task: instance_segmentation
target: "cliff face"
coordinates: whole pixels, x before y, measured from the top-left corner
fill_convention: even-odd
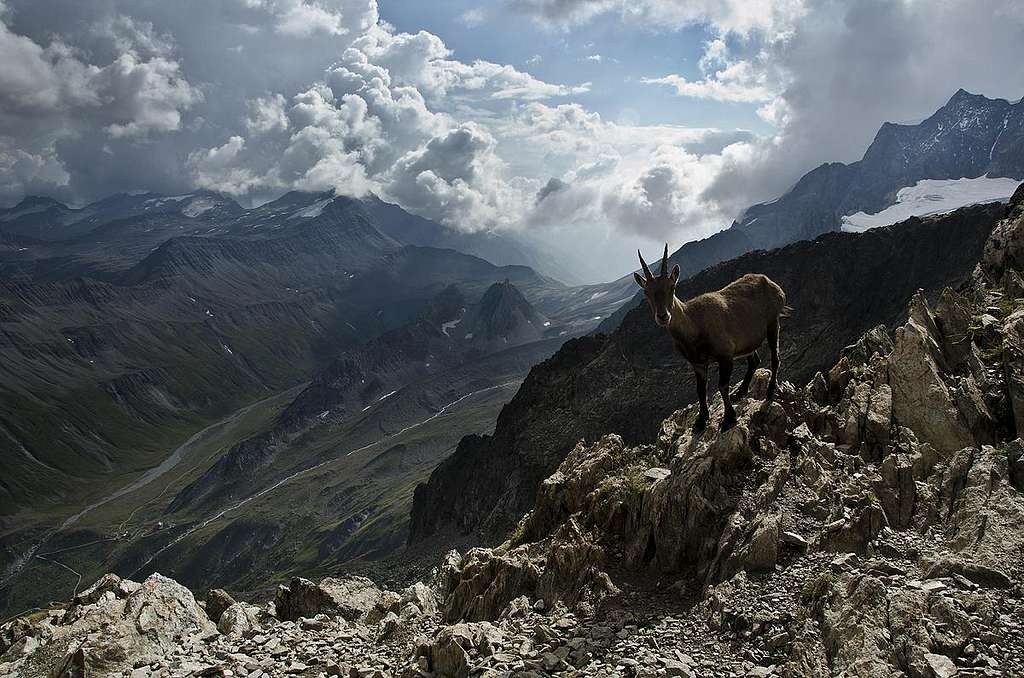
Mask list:
[[[645,304],[630,310],[614,333],[571,340],[552,358],[534,368],[512,402],[502,410],[493,436],[473,436],[463,439],[455,453],[432,474],[429,482],[418,487],[413,508],[411,542],[418,542],[437,534],[481,531],[487,539],[503,534],[532,504],[541,481],[555,471],[578,440],[595,440],[608,431],[616,431],[628,445],[655,439],[661,421],[678,408],[695,400],[691,371],[673,351],[667,334],[655,325]],[[798,384],[807,382],[817,370],[827,369],[839,351],[877,323],[893,326],[904,317],[905,300],[920,287],[932,296],[944,286],[962,281],[980,258],[985,239],[1006,208],[1001,205],[969,207],[943,217],[918,219],[861,234],[835,233],[770,252],[755,252],[714,267],[680,284],[677,294],[683,299],[721,287],[747,272],[764,272],[785,289],[794,314],[784,322],[782,334],[782,378]]]

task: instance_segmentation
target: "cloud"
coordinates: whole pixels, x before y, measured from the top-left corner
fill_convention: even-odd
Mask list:
[[[599,16],[612,15],[629,24],[660,29],[675,29],[696,24],[708,24],[723,32],[733,32],[745,35],[755,31],[767,31],[790,25],[804,13],[804,0],[547,0],[507,0],[508,7],[533,17],[542,25],[557,29],[563,29],[588,22]]]
[[[642,81],[684,97],[748,107],[770,125],[769,132],[614,122],[579,103],[593,86],[586,82],[549,82],[510,64],[457,58],[441,38],[427,31],[401,32],[381,20],[375,0],[228,0],[182,4],[129,0],[84,3],[77,0],[0,0],[0,202],[9,203],[35,191],[81,203],[115,191],[146,190],[176,193],[207,186],[254,204],[293,189],[334,189],[353,196],[374,192],[423,215],[466,229],[531,227],[539,233],[584,233],[587,229],[676,243],[721,229],[750,203],[776,196],[806,170],[823,161],[856,159],[882,120],[903,120],[929,114],[959,87],[1017,99],[1024,93],[1024,70],[1017,68],[1024,36],[1024,11],[1012,0],[942,0],[936,3],[872,0],[510,0],[505,4],[556,31],[599,19],[620,22],[619,30],[668,31],[697,27],[707,38],[696,70],[650,74]],[[608,61],[601,44],[588,44],[578,54]],[[524,61],[527,67],[543,63],[538,54]],[[463,20],[487,18],[469,11]]]
[[[246,126],[249,131],[260,134],[264,134],[276,131],[285,131],[288,127],[289,121],[285,111],[286,100],[284,96],[279,93],[255,98],[247,101],[248,113],[246,120]]]
[[[733,59],[726,40],[719,37],[706,42],[698,65],[703,77],[694,81],[676,73],[660,77],[645,77],[640,80],[646,84],[671,86],[678,96],[734,103],[758,103],[769,102],[778,97],[782,86],[780,73],[766,49],[762,48],[747,59]],[[784,42],[790,34],[785,32],[778,40]],[[749,41],[743,45],[749,49],[756,41]]]
[[[748,61],[730,62],[723,68],[696,81],[689,80],[683,76],[673,74],[657,78],[642,78],[641,82],[648,84],[665,85],[672,87],[679,96],[728,102],[758,103],[772,101],[779,93],[769,82],[769,74],[760,66]]]
[[[536,201],[538,204],[545,200],[549,196],[569,188],[569,185],[563,181],[553,176],[538,192],[536,197]]]
[[[476,7],[464,11],[459,17],[461,22],[468,28],[474,28],[485,22],[486,14],[483,8]]]

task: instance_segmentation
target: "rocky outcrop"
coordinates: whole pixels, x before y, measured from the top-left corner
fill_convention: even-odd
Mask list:
[[[835,366],[799,390],[786,382],[773,402],[765,402],[767,372],[758,370],[749,397],[739,405],[739,425],[727,432],[691,432],[697,408],[680,409],[663,422],[656,446],[629,447],[617,434],[575,447],[537,490],[535,506],[500,548],[474,549],[448,569],[443,607],[449,619],[501,620],[536,605],[598,606],[622,593],[614,581],[628,571],[682,577],[682,589],[696,592],[713,628],[750,639],[778,664],[753,674],[820,675],[952,675],[966,666],[984,674],[1002,660],[1024,668],[1023,644],[1011,639],[1014,623],[994,613],[994,601],[1003,600],[1001,610],[1021,604],[1024,498],[1014,479],[1021,463],[1008,374],[1002,372],[1001,340],[1018,320],[1015,304],[1005,304],[1005,271],[988,258],[957,291],[945,290],[934,309],[920,292],[911,297],[905,322],[891,335],[877,327],[843,352]],[[756,597],[757,586],[777,587],[777,610],[737,610]],[[998,231],[1012,242],[1024,242],[1024,221],[1012,211]],[[784,593],[785,581],[800,581],[800,596]],[[550,596],[542,583],[554,583],[563,595]],[[712,404],[712,419],[723,416],[721,401]],[[564,563],[589,562],[589,571]]]
[[[457,534],[476,534],[493,543],[498,543],[533,505],[542,482],[556,471],[579,440],[595,441],[614,432],[629,446],[655,440],[664,419],[696,398],[691,371],[674,352],[668,335],[652,322],[646,306],[632,308],[612,334],[585,337],[567,342],[551,359],[534,367],[512,401],[501,410],[493,436],[468,436],[416,491],[410,525],[411,543]],[[979,260],[987,237],[1006,209],[1001,204],[966,208],[945,216],[919,219],[859,234],[835,233],[770,252],[755,252],[703,271],[680,283],[678,294],[684,298],[717,289],[748,272],[765,272],[785,289],[795,313],[785,320],[782,335],[782,377],[803,384],[818,372],[826,376],[841,351],[880,323],[889,329],[904,324],[908,299],[920,288],[931,301],[947,286],[958,285],[969,276]],[[894,394],[887,376],[876,384],[865,384],[849,402],[856,406],[845,412],[849,435],[858,438],[865,432],[876,457],[887,442],[882,425],[888,407],[902,407],[920,396],[932,401],[975,397],[969,386],[944,382],[945,392]],[[900,341],[900,351],[914,351],[913,341],[923,339],[913,326]],[[838,398],[847,384],[832,380],[827,384]],[[953,342],[963,342],[953,331],[941,334]],[[960,430],[972,421],[949,423]],[[959,322],[950,312],[943,319]]]
[[[187,588],[156,573],[140,584],[108,574],[76,596],[66,608],[52,611],[45,617],[14,631],[11,645],[3,655],[0,672],[9,671],[8,675],[34,676],[57,675],[100,677],[122,675],[122,671],[138,662],[147,662],[168,655],[185,639],[199,639],[217,633],[216,629]]]

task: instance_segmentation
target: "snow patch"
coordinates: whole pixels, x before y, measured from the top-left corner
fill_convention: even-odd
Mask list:
[[[901,222],[911,217],[946,213],[967,205],[1007,200],[1021,182],[1008,178],[992,178],[984,176],[972,179],[933,180],[929,179],[919,181],[913,186],[905,187],[899,190],[895,204],[875,214],[860,212],[842,218],[842,230],[849,232],[862,232],[869,229]]]
[[[384,395],[379,398],[377,402],[382,401],[392,396],[396,393],[397,393],[397,389]]]
[[[192,201],[182,209],[182,214],[186,217],[191,218],[195,218],[213,209],[218,205],[217,201],[209,197],[200,197]]]
[[[587,302],[593,301],[606,295],[608,292],[606,289],[605,291],[601,291],[593,293],[589,298]]]
[[[291,214],[291,218],[313,218],[321,215],[325,207],[333,201],[333,197],[320,200]]]

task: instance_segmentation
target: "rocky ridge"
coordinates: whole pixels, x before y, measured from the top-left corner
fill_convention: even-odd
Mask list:
[[[966,283],[930,304],[919,293],[910,300],[907,320],[891,334],[879,326],[843,351],[835,365],[800,389],[786,382],[773,402],[764,400],[766,373],[759,372],[732,431],[692,433],[695,407],[681,409],[663,421],[656,444],[629,446],[613,433],[592,444],[580,443],[542,484],[533,509],[500,547],[449,553],[428,581],[392,593],[361,577],[328,578],[318,583],[295,577],[264,606],[235,601],[219,590],[198,604],[190,591],[157,574],[138,584],[109,574],[66,604],[0,626],[0,674],[26,676],[427,676],[562,675],[697,676],[891,676],[1020,675],[1024,670],[1024,532],[1024,442],[1018,437],[1024,418],[1024,188],[986,243],[984,258]],[[712,407],[712,425],[722,414],[720,401]]]

